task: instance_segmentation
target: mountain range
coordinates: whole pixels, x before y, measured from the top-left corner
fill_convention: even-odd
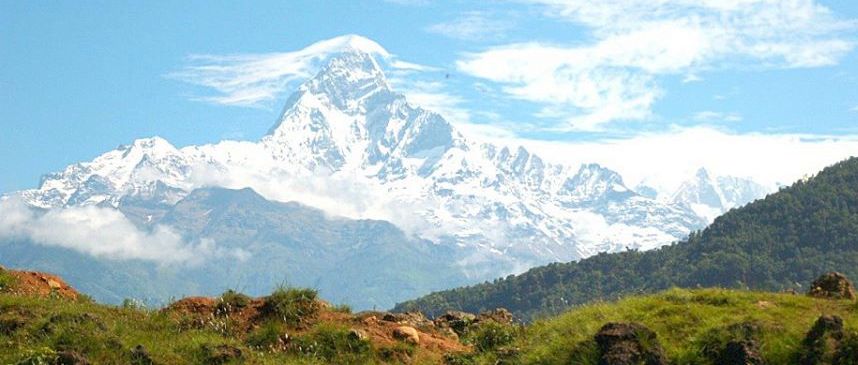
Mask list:
[[[208,243],[241,255],[216,257],[200,265],[153,265],[137,257],[124,261],[88,255],[61,240],[8,234],[0,248],[0,258],[7,265],[54,271],[100,299],[111,301],[142,293],[156,299],[198,291],[210,294],[229,285],[251,285],[244,290],[254,293],[265,292],[280,280],[320,288],[325,296],[361,307],[383,306],[431,291],[519,272],[540,264],[578,260],[604,252],[654,249],[674,242],[707,225],[717,215],[766,195],[770,190],[748,179],[710,175],[704,168],[672,194],[659,194],[647,187],[628,188],[619,173],[597,164],[574,166],[551,163],[523,148],[502,146],[466,137],[440,115],[416,106],[391,88],[377,54],[380,46],[360,36],[341,37],[341,49],[330,57],[316,75],[302,83],[288,99],[275,125],[259,141],[230,141],[178,148],[160,137],[139,139],[95,158],[44,176],[38,188],[6,194],[3,201],[20,200],[37,213],[84,207],[117,210],[143,233],[168,227],[186,242]],[[242,277],[242,284],[228,278]]]
[[[704,230],[691,234],[688,239],[649,252],[631,251],[597,255],[575,262],[552,264],[531,269],[525,273],[473,286],[442,291],[400,304],[395,309],[402,311],[420,310],[432,316],[448,310],[477,310],[501,306],[509,309],[522,318],[531,319],[563,312],[571,307],[598,300],[610,300],[641,293],[651,293],[673,287],[693,288],[702,287],[720,287],[772,291],[806,291],[811,282],[821,273],[836,271],[851,277],[858,276],[858,160],[854,157],[829,167],[807,180],[802,180],[741,208],[734,209],[719,217]]]

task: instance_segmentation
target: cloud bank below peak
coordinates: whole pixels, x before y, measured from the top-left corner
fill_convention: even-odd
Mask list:
[[[201,239],[196,242],[186,242],[178,232],[169,227],[157,225],[150,230],[139,229],[122,213],[116,209],[93,206],[83,206],[51,209],[44,212],[37,212],[17,198],[0,199],[0,241],[9,240],[28,240],[41,245],[65,248],[96,257],[118,260],[140,260],[153,262],[164,265],[198,265],[211,258],[228,257],[244,260],[250,254],[240,249],[226,249],[218,247],[213,239]]]

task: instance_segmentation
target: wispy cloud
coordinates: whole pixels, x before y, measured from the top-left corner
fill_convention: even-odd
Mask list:
[[[36,212],[19,199],[13,198],[0,201],[0,239],[26,239],[38,244],[67,248],[97,257],[121,260],[136,259],[156,262],[162,264],[198,264],[212,257],[229,256],[244,260],[249,254],[241,250],[229,250],[218,248],[212,239],[203,239],[196,242],[186,242],[179,233],[166,226],[156,226],[150,231],[145,231],[138,228],[118,210],[93,206],[60,208],[52,209],[42,213]]]
[[[407,71],[430,71],[430,67],[397,59],[374,41],[355,35],[346,35],[314,43],[298,51],[277,53],[230,55],[195,55],[188,58],[188,64],[180,70],[167,75],[167,77],[214,90],[217,95],[199,96],[194,99],[218,104],[255,107],[280,98],[282,93],[290,89],[295,83],[311,77],[328,57],[348,49],[357,49],[374,55],[387,62],[392,69]]]
[[[727,113],[712,111],[702,111],[695,113],[692,117],[692,119],[699,122],[717,122],[721,121],[732,122],[738,122],[743,120],[743,118],[740,114],[736,113]]]
[[[837,19],[829,9],[811,0],[777,1],[766,0],[704,1],[670,0],[654,1],[640,0],[595,2],[580,0],[533,0],[528,2],[544,8],[546,16],[568,21],[572,25],[582,26],[592,34],[592,41],[583,44],[567,45],[538,42],[510,44],[464,55],[457,65],[460,70],[473,76],[502,84],[506,93],[515,98],[536,102],[545,105],[542,115],[562,118],[567,124],[567,129],[594,130],[608,122],[645,120],[652,116],[652,105],[663,95],[657,82],[659,76],[675,74],[695,75],[712,69],[738,67],[790,68],[817,67],[835,64],[856,45],[847,34],[856,29],[856,21]]]
[[[496,38],[500,36],[512,26],[510,22],[493,19],[481,12],[467,12],[456,19],[448,22],[434,24],[426,28],[428,32],[442,35],[451,38],[470,41],[477,41],[489,38]]]

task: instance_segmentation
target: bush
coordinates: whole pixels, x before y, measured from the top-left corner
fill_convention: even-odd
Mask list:
[[[0,268],[0,291],[6,291],[12,288],[17,283],[17,278],[7,271],[7,270]]]
[[[280,349],[285,345],[287,339],[287,335],[281,323],[272,321],[268,321],[248,335],[246,342],[248,346],[261,350],[270,350],[272,351]]]
[[[500,347],[512,344],[515,340],[518,332],[515,326],[501,324],[494,322],[484,322],[472,329],[465,340],[469,343],[473,344],[476,351],[481,352],[487,352],[492,351]]]
[[[292,326],[297,326],[305,323],[316,316],[320,309],[320,305],[317,299],[317,293],[315,290],[303,288],[290,288],[283,286],[279,286],[271,295],[266,298],[262,310],[264,314],[281,319],[286,323]]]
[[[230,313],[241,310],[250,304],[251,298],[244,294],[230,289],[223,293],[219,299],[216,308],[216,313],[221,315]]]
[[[322,325],[317,327],[314,331],[306,335],[295,338],[292,343],[292,349],[306,356],[324,360],[328,363],[341,364],[364,364],[372,362],[372,350],[369,341],[350,335],[348,329],[326,325]]]

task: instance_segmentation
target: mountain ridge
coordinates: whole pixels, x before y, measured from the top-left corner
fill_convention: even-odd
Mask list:
[[[716,219],[704,230],[692,233],[687,240],[646,252],[634,250],[609,254],[600,254],[576,262],[556,263],[531,269],[521,275],[514,275],[477,285],[438,292],[396,305],[396,311],[418,310],[432,315],[451,309],[470,311],[488,307],[502,306],[525,318],[533,318],[556,313],[572,306],[596,300],[610,300],[629,294],[648,293],[673,287],[713,287],[746,288],[777,291],[800,288],[821,272],[838,271],[853,277],[858,276],[855,264],[858,259],[858,159],[853,157],[826,168],[809,180],[803,180],[741,208],[734,209]]]

